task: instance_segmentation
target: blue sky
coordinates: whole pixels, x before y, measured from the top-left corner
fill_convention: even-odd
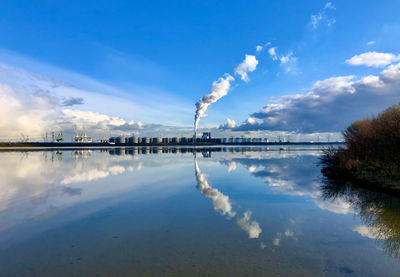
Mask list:
[[[25,87],[20,87],[21,82],[33,81],[29,74],[56,80],[96,95],[82,97],[84,103],[70,108],[105,114],[147,124],[160,124],[183,127],[192,125],[196,102],[205,94],[209,93],[213,81],[228,73],[236,78],[228,94],[211,106],[199,126],[215,126],[225,123],[226,118],[234,119],[238,125],[270,103],[272,97],[308,93],[317,81],[339,76],[354,75],[355,80],[371,75],[379,75],[387,64],[379,67],[369,66],[351,66],[345,61],[356,55],[369,52],[398,54],[400,37],[400,2],[396,1],[357,1],[111,1],[3,1],[0,10],[0,63],[14,69],[12,82],[7,74],[0,75],[0,81],[24,94]],[[243,82],[233,71],[244,58],[245,54],[256,55],[258,61],[257,70],[249,72],[250,82]],[[268,50],[275,47],[279,59],[291,53],[288,64],[273,60]],[[379,112],[380,106],[360,111],[357,116]],[[109,97],[116,97],[125,103],[120,108],[116,99],[114,105],[107,105]],[[329,131],[329,129],[305,128],[299,131]],[[352,122],[354,117],[343,118],[343,124]],[[263,46],[268,43],[261,52],[256,52],[256,45]],[[397,97],[392,95],[385,105]],[[59,98],[61,92],[53,92]],[[15,69],[24,71],[15,74]]]

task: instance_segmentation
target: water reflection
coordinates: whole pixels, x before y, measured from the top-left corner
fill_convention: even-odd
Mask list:
[[[343,214],[354,213],[353,207],[346,201],[340,197],[328,201],[322,197],[322,193],[320,187],[320,181],[317,177],[319,174],[319,169],[315,164],[315,153],[306,153],[296,152],[288,153],[280,152],[276,153],[272,152],[268,156],[256,157],[235,157],[228,159],[223,159],[219,162],[227,167],[229,172],[237,168],[238,164],[242,165],[251,174],[255,177],[262,179],[272,192],[282,194],[295,196],[310,197],[319,208],[339,214]]]
[[[200,171],[198,164],[197,158],[195,155],[195,175],[197,182],[197,187],[203,195],[208,198],[212,199],[213,203],[214,210],[219,211],[222,215],[226,215],[230,219],[236,216],[237,213],[233,210],[232,205],[230,201],[228,196],[222,193],[218,190],[210,186],[206,178],[206,175]],[[258,238],[262,230],[258,222],[250,219],[252,212],[249,210],[243,213],[243,217],[237,219],[237,223],[241,229],[247,232],[250,239]]]
[[[374,239],[378,242],[390,257],[400,258],[400,198],[381,193],[371,191],[364,189],[349,182],[324,178],[322,188],[323,195],[325,199],[343,199],[356,210],[362,221],[363,225],[354,226],[352,230],[367,238]]]
[[[226,215],[230,218],[235,217],[236,213],[233,209],[228,196],[225,195],[216,189],[210,186],[206,178],[206,175],[201,172],[198,165],[197,158],[195,158],[195,175],[197,182],[197,187],[201,193],[208,198],[212,199],[214,210],[219,211],[222,215]]]
[[[391,257],[399,257],[400,202],[397,198],[330,183],[321,188],[317,163],[320,151],[283,151],[267,147],[131,147],[123,148],[50,151],[0,151],[0,258],[10,257],[16,263],[22,260],[21,253],[32,253],[25,256],[34,261],[36,252],[47,253],[46,261],[53,258],[54,268],[64,264],[59,253],[63,253],[63,257],[83,256],[81,263],[89,268],[97,268],[97,264],[120,267],[124,272],[131,272],[133,262],[140,275],[140,264],[146,269],[154,270],[153,265],[159,263],[160,273],[171,263],[187,269],[182,275],[197,275],[193,270],[203,270],[204,274],[215,272],[217,276],[243,270],[243,275],[278,275],[284,267],[286,275],[338,276],[344,270],[361,276],[394,273],[398,267],[373,243],[375,239]],[[18,232],[22,229],[28,230],[32,243],[29,252]],[[21,256],[9,255],[4,244],[20,247],[14,252]],[[104,253],[105,259],[99,262],[98,253]],[[44,234],[40,241],[36,234]],[[252,274],[257,266],[259,274]],[[39,262],[37,268],[43,268]]]

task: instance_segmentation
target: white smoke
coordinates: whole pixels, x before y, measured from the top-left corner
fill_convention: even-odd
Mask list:
[[[212,86],[211,93],[203,96],[196,104],[196,110],[194,128],[196,134],[197,127],[200,119],[201,118],[206,116],[206,112],[210,104],[214,103],[224,96],[227,95],[229,88],[230,90],[231,82],[235,79],[230,75],[226,73],[225,73],[224,77],[220,77],[217,81],[214,81]]]
[[[245,55],[245,58],[242,63],[239,64],[235,69],[235,74],[236,74],[240,75],[242,80],[246,82],[250,81],[249,80],[249,78],[247,72],[251,72],[255,71],[258,64],[258,61],[254,55]]]
[[[235,79],[229,74],[225,72],[224,77],[220,77],[217,81],[214,81],[212,86],[211,93],[203,96],[196,104],[196,109],[194,127],[194,136],[196,136],[197,129],[200,118],[207,117],[206,112],[209,106],[214,103],[227,94],[230,88],[231,83]],[[240,75],[243,81],[248,82],[249,78],[247,73],[255,71],[258,61],[254,55],[247,55],[246,53],[244,61],[238,65],[234,70],[235,74]]]

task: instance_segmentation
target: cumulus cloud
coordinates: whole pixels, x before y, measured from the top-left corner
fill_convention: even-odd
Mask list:
[[[391,53],[383,53],[372,51],[373,52],[368,52],[358,55],[356,55],[346,61],[347,64],[354,66],[359,66],[364,65],[370,67],[377,67],[375,68],[383,67],[392,63],[400,60],[400,55],[396,55]]]
[[[0,122],[0,129],[2,130],[1,139],[6,139],[17,140],[24,136],[29,137],[29,139],[38,141],[43,139],[44,134],[53,131],[57,132],[61,131],[65,134],[73,134],[75,129],[85,128],[88,133],[99,136],[109,135],[113,131],[120,133],[129,133],[140,130],[145,126],[140,122],[128,121],[122,118],[109,116],[98,112],[94,112],[65,108],[65,107],[84,102],[82,98],[66,98],[61,102],[59,97],[53,95],[49,92],[40,90],[33,92],[16,90],[8,85],[0,83],[0,116],[2,119]]]
[[[256,124],[256,120],[254,118],[250,117],[246,119],[248,120],[245,121],[246,124],[250,124],[251,125]]]
[[[328,27],[332,26],[336,21],[336,20],[329,12],[330,10],[334,10],[336,9],[332,3],[331,2],[327,2],[323,8],[318,13],[311,15],[311,19],[310,24],[311,22],[312,29],[316,30],[321,23],[325,23]]]
[[[26,94],[19,92],[9,86],[0,83],[0,119],[0,129],[2,133],[2,136],[17,137],[22,133],[29,135],[38,135],[46,129],[53,125],[58,116],[55,110],[57,103],[48,93],[36,93]]]
[[[226,124],[225,124],[221,126],[220,127],[220,128],[225,129],[231,129],[236,127],[236,123],[235,120],[234,120],[227,118],[226,121],[227,121]]]
[[[242,63],[241,63],[236,67],[234,73],[240,75],[242,80],[246,82],[250,81],[247,72],[251,72],[255,71],[258,64],[258,61],[254,55],[247,55],[246,53],[245,58]]]
[[[71,81],[75,86],[56,79],[36,74],[25,70],[0,63],[0,112],[2,119],[0,124],[1,128],[0,140],[20,140],[22,133],[31,140],[42,140],[46,133],[62,131],[67,141],[73,135],[75,127],[72,122],[62,120],[71,115],[67,110],[76,110],[87,119],[90,115],[83,115],[84,112],[91,112],[93,116],[103,115],[109,117],[110,125],[106,120],[101,124],[93,124],[92,119],[85,123],[83,119],[77,120],[78,113],[72,117],[80,126],[84,125],[87,133],[95,139],[103,138],[112,135],[139,133],[145,136],[163,135],[181,132],[185,128],[156,124],[143,124],[131,121],[137,117],[152,119],[156,118],[165,123],[166,121],[175,122],[176,113],[180,113],[182,110],[178,100],[174,102],[174,109],[168,108],[168,103],[171,97],[162,100],[162,105],[156,100],[143,106],[140,102],[144,101],[142,97],[133,101],[134,94],[128,96],[125,92],[108,86],[90,78],[74,73],[65,73],[60,75]],[[124,124],[114,124],[116,118],[124,120]],[[191,109],[186,106],[184,109],[186,114],[190,116]],[[186,134],[192,133],[191,128],[185,127]],[[55,73],[61,70],[51,68]],[[155,99],[161,97],[154,93]],[[167,113],[175,116],[168,118]],[[169,111],[164,113],[165,109]],[[114,116],[118,114],[123,116]]]
[[[261,110],[250,115],[250,116],[258,120],[253,124],[249,124],[247,121],[231,130],[238,131],[266,130],[275,131],[291,131],[304,133],[323,132],[340,132],[349,125],[352,121],[369,116],[374,113],[378,113],[387,107],[400,101],[400,95],[398,89],[400,82],[400,63],[391,65],[385,69],[377,76],[371,75],[357,80],[354,75],[346,76],[333,77],[315,82],[307,94],[300,94],[288,95],[276,98],[273,102],[264,106]]]
[[[248,233],[250,239],[257,238],[258,238],[262,230],[260,227],[258,222],[256,221],[250,221],[251,213],[250,211],[246,211],[243,215],[243,217],[238,219],[237,222],[237,223],[240,227],[242,229]]]
[[[8,138],[18,138],[21,133],[31,137],[34,140],[41,140],[44,133],[51,131],[62,131],[66,133],[72,133],[75,128],[84,128],[92,134],[102,136],[112,131],[125,132],[131,132],[142,128],[143,124],[139,122],[130,121],[117,117],[112,117],[101,113],[70,109],[63,109],[54,98],[47,93],[21,93],[16,91],[9,86],[0,84],[0,115],[3,120],[0,123],[0,127],[3,135],[7,135]]]

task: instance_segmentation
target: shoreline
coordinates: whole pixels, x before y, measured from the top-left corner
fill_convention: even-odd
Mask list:
[[[322,142],[318,143],[308,142],[295,142],[281,143],[277,142],[257,143],[192,143],[117,143],[113,144],[100,142],[85,143],[63,142],[16,142],[14,143],[0,142],[0,149],[44,149],[79,148],[99,148],[132,147],[203,147],[213,147],[222,146],[226,147],[233,146],[231,147],[246,146],[317,146],[327,146],[341,145],[344,143],[336,142]]]

